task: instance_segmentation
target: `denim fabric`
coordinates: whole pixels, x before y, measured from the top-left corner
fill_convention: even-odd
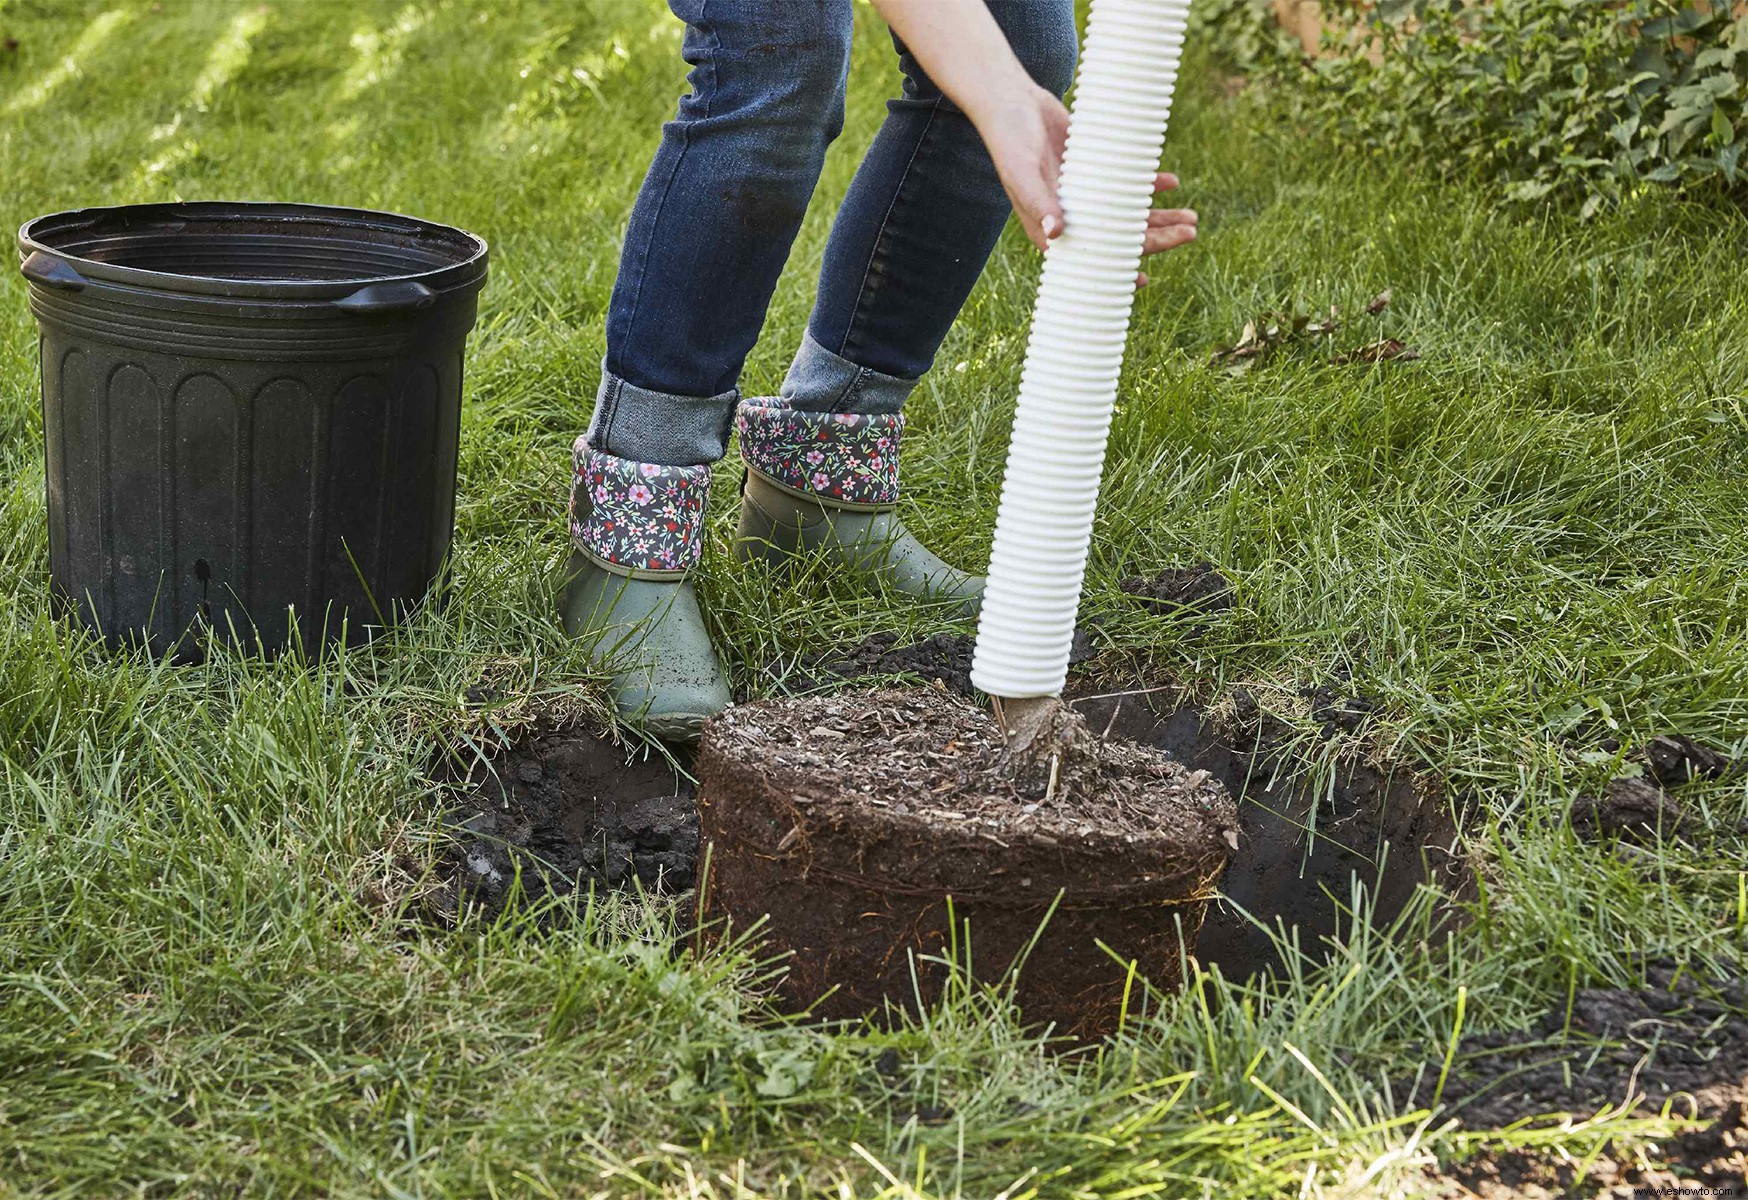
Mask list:
[[[740,394],[734,388],[717,395],[697,396],[656,391],[632,384],[615,374],[604,362],[593,415],[585,437],[590,446],[621,458],[670,466],[686,466],[717,461],[724,455]]]
[[[596,448],[632,460],[678,466],[711,461],[724,454],[742,364],[754,344],[830,143],[841,129],[854,0],[668,0],[687,28],[682,47],[691,86],[663,135],[631,216],[607,318],[607,355],[589,442]],[[933,357],[979,275],[1010,211],[998,178],[975,130],[895,39],[904,80],[833,224],[807,338],[784,386],[784,400],[799,410],[877,414],[895,412]],[[1076,41],[1072,0],[985,0],[1019,58],[1039,83],[1060,94],[1072,78]]]
[[[804,333],[802,344],[789,368],[779,393],[782,406],[801,411],[839,414],[886,415],[899,413],[905,401],[917,383],[916,379],[891,376],[857,364],[822,347],[810,333]]]

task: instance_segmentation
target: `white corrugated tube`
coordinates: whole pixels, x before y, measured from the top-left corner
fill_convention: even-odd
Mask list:
[[[1065,227],[1046,253],[1019,390],[971,676],[976,687],[999,698],[1038,698],[1059,695],[1064,685],[1106,446],[1134,297],[1134,288],[1189,10],[1188,0],[1092,0],[1060,181]]]

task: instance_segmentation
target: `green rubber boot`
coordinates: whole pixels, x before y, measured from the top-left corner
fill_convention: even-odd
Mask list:
[[[672,466],[623,459],[591,447],[584,436],[574,445],[571,514],[572,553],[561,605],[564,628],[572,637],[589,640],[591,662],[610,675],[611,696],[621,717],[661,740],[696,742],[706,720],[728,707],[731,698],[724,671],[708,633],[689,574],[701,557],[703,520],[710,490],[709,465]]]
[[[734,552],[742,562],[755,558],[774,563],[786,562],[798,555],[820,551],[868,583],[927,601],[953,601],[955,615],[973,616],[980,608],[985,579],[950,566],[922,545],[905,528],[891,505],[853,504],[825,499],[778,483],[756,470],[747,470]]]
[[[588,554],[573,550],[562,605],[563,628],[575,639],[592,639],[591,661],[610,673],[612,698],[621,717],[662,741],[688,743],[697,741],[705,721],[728,706],[731,698],[726,677],[702,616],[691,580],[682,577],[642,578],[605,565]]]

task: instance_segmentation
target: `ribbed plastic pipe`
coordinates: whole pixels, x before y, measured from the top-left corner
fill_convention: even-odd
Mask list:
[[[1058,192],[1066,226],[1047,251],[1021,378],[971,676],[979,690],[1005,699],[1059,696],[1064,684],[1149,208],[1169,113],[1189,7],[1188,0],[1092,0]]]

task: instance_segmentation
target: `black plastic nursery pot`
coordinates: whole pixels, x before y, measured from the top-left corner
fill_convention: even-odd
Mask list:
[[[487,272],[487,244],[462,230],[393,214],[309,205],[209,202],[84,209],[37,218],[19,231],[21,266],[39,326],[51,571],[55,592],[112,646],[144,641],[155,652],[198,658],[209,633],[272,653],[290,645],[363,640],[425,597],[444,570],[453,522],[464,348]]]

